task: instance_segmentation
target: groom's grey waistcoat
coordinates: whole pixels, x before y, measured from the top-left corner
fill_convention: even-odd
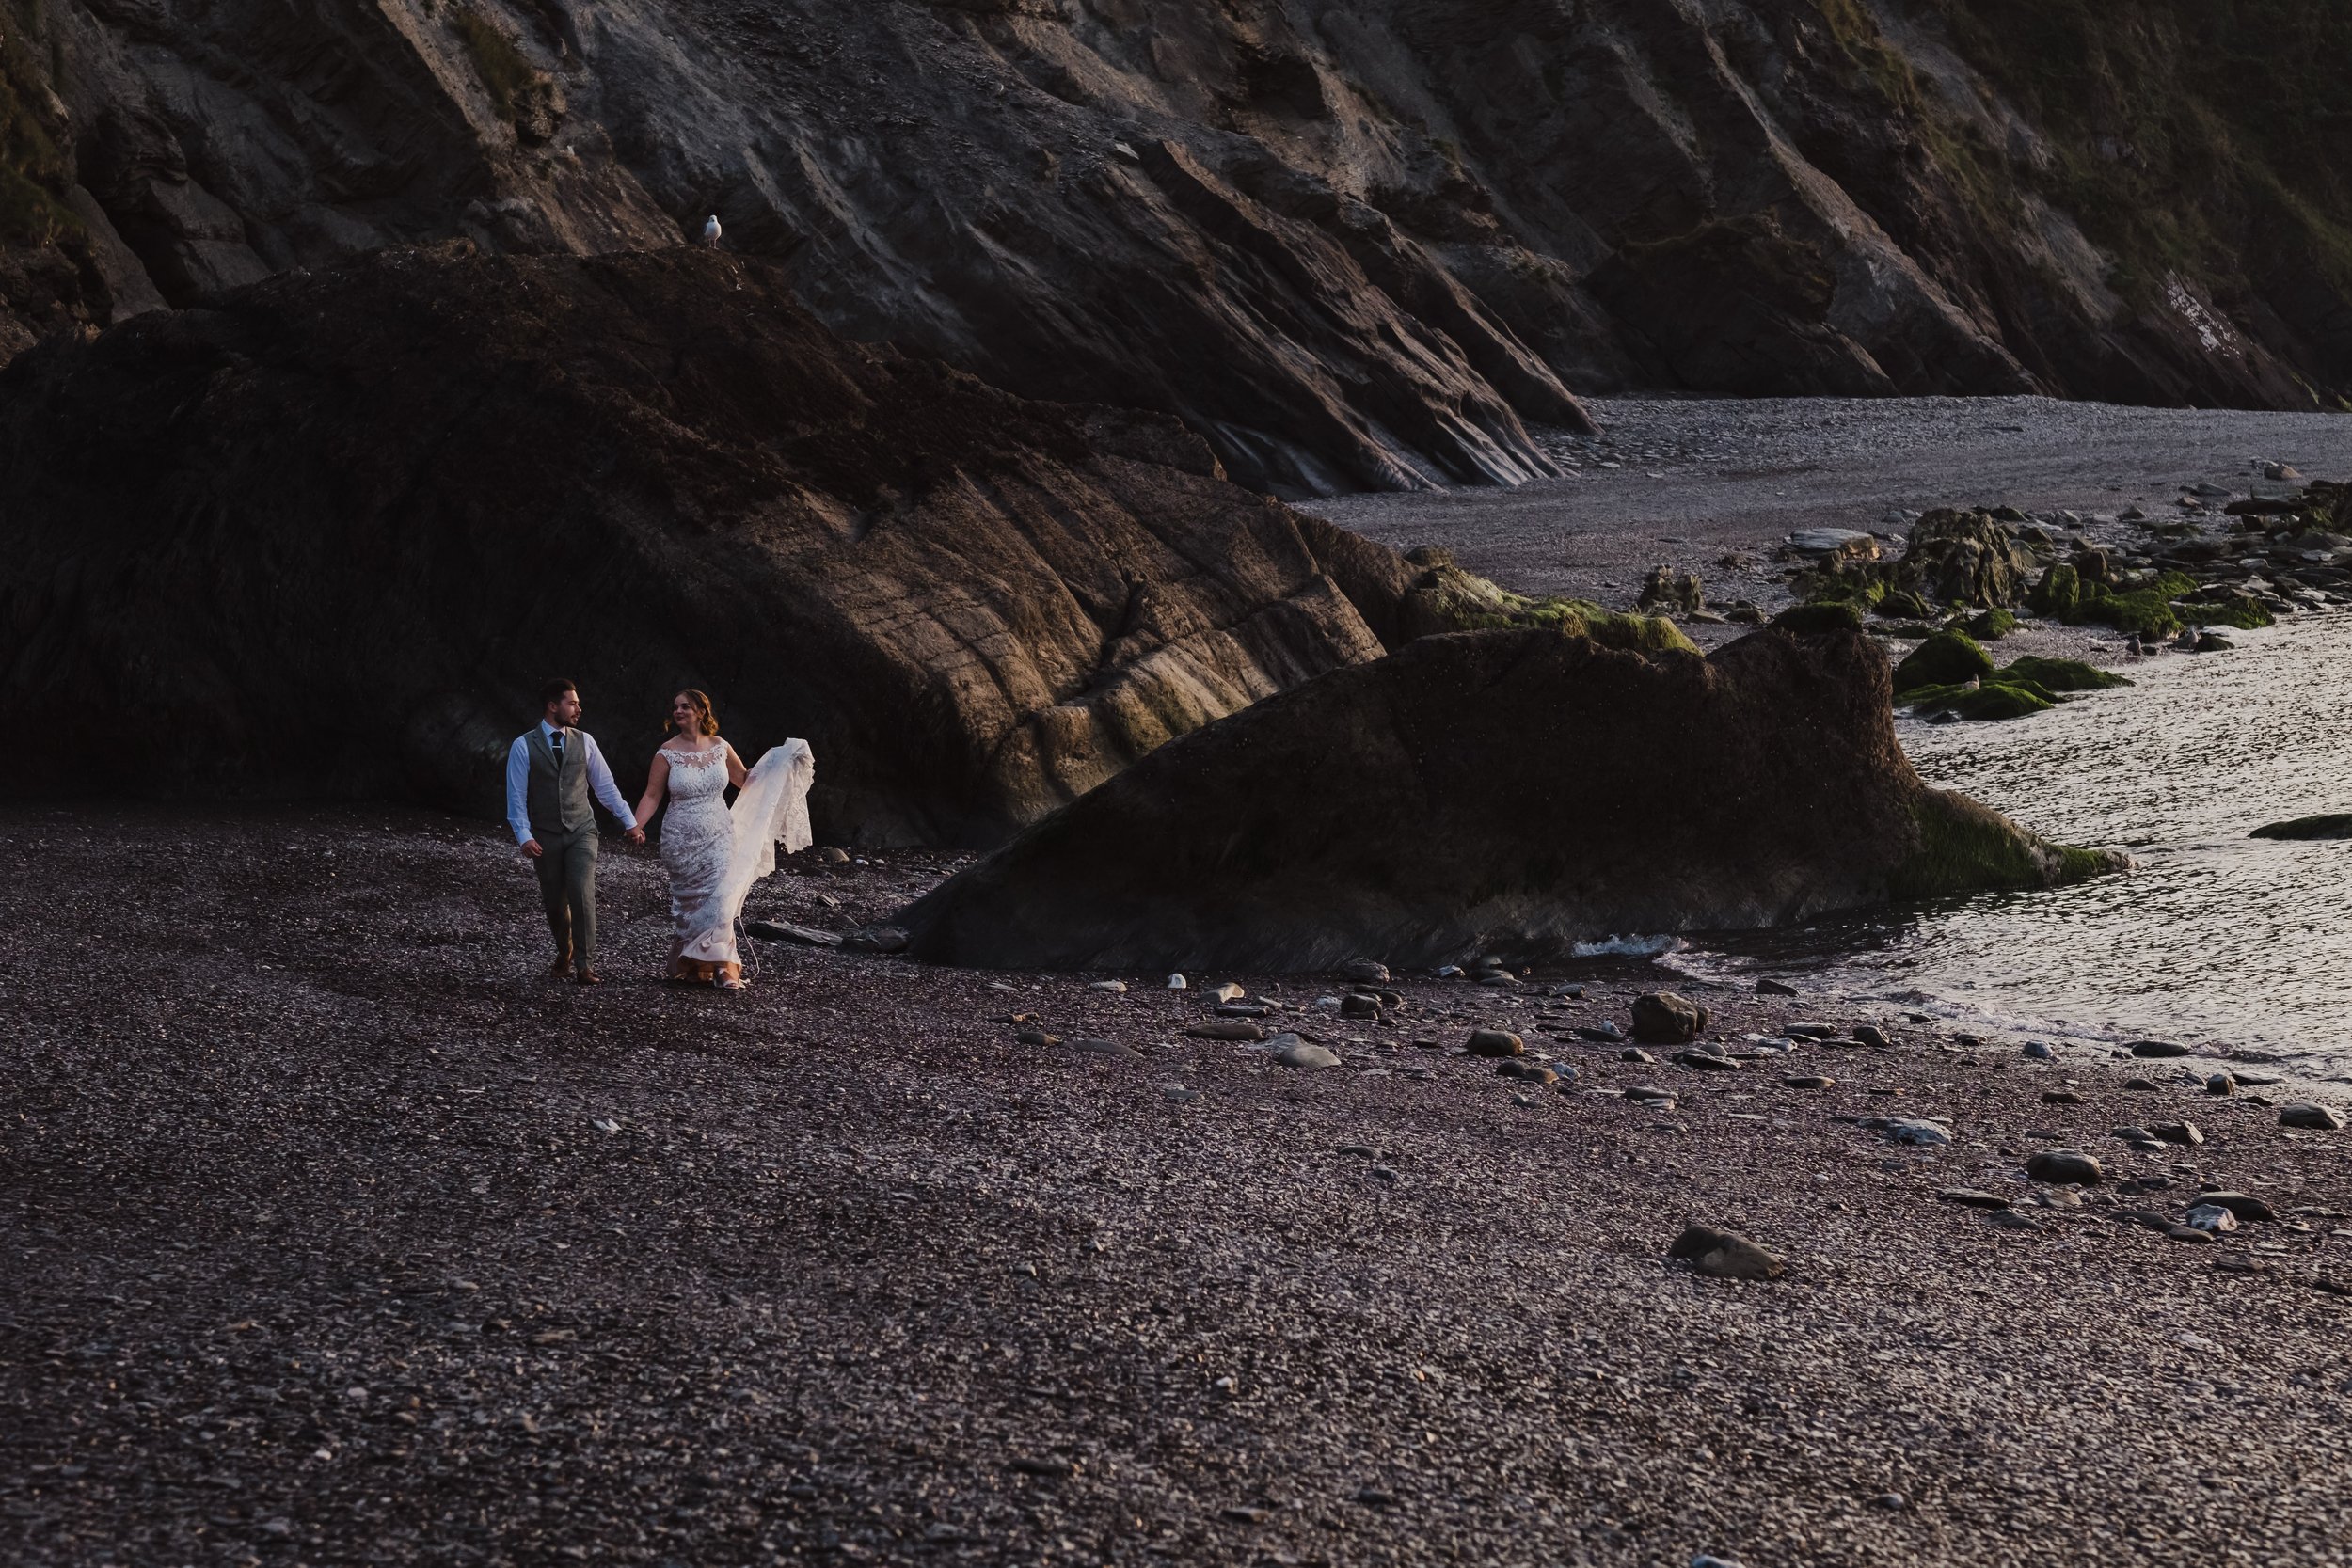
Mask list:
[[[585,739],[578,730],[565,729],[564,753],[560,766],[544,729],[534,727],[528,735],[530,764],[526,794],[528,814],[534,834],[551,837],[593,829],[595,820],[585,753]]]

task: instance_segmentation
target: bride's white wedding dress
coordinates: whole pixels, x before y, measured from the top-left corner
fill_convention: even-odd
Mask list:
[[[770,750],[751,770],[731,809],[725,802],[727,748],[722,740],[698,752],[665,746],[661,753],[668,766],[667,808],[660,837],[660,855],[669,875],[674,938],[678,947],[672,973],[707,978],[713,971],[732,977],[740,964],[733,927],[752,883],[774,870],[776,845],[780,840],[790,854],[814,841],[805,803],[814,775],[813,752],[803,740],[793,739]]]

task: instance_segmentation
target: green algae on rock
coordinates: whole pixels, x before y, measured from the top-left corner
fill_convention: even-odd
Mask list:
[[[1426,568],[1406,592],[1399,615],[1406,638],[1458,631],[1548,627],[1570,636],[1588,638],[1603,646],[1642,652],[1699,651],[1671,620],[1661,617],[1612,611],[1589,601],[1551,597],[1537,599],[1514,594],[1454,564],[1448,551],[1423,549],[1407,558]]]
[[[2001,668],[1996,678],[2009,682],[2027,682],[2049,692],[2080,692],[2134,685],[2128,678],[2078,660],[2023,655]]]
[[[2020,718],[2050,709],[2057,703],[2053,694],[2026,681],[2009,682],[1988,679],[1978,685],[1939,685],[1910,689],[1896,694],[1895,705],[1937,715],[1947,713],[1962,720],[1991,721]]]
[[[1976,641],[1963,632],[1948,629],[1935,632],[1894,669],[1893,683],[1898,692],[1936,686],[1963,685],[1971,680],[1992,677],[1995,667],[1994,661]]]
[[[1988,891],[2023,891],[2074,883],[2104,873],[2130,869],[2130,858],[2117,851],[2088,849],[2053,844],[1977,801],[1948,791],[1925,791],[1914,811],[1918,838],[1916,849],[1890,877],[1890,895],[1897,899],[1914,900]]]

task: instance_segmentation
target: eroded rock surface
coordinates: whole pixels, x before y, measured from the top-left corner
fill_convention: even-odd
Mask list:
[[[2343,71],[2352,24],[2333,0],[2158,6],[2125,22],[2086,0],[2021,8],[2011,0],[1739,0],[1703,8],[1598,0],[324,0],[300,7],[64,0],[31,11],[0,56],[10,124],[0,219],[0,351],[59,323],[105,321],[387,244],[467,236],[492,250],[597,252],[674,245],[718,214],[728,247],[778,259],[818,316],[854,336],[916,344],[1025,395],[1146,406],[1184,416],[1246,483],[1293,492],[1518,479],[1552,470],[1521,421],[1580,422],[1572,392],[1645,386],[1775,395],[2045,391],[2122,401],[2310,406],[2352,385],[2352,320],[2340,248],[2352,212]]]
[[[105,716],[107,763],[36,747],[8,770],[10,787],[40,793],[391,796],[495,810],[501,758],[550,674],[575,678],[626,787],[642,779],[671,690],[691,685],[717,694],[725,731],[746,756],[790,735],[808,737],[819,761],[813,810],[827,839],[987,843],[1090,787],[1170,736],[1384,648],[1356,600],[1386,625],[1413,574],[1397,556],[1227,483],[1202,442],[1167,418],[1024,402],[932,360],[845,342],[795,305],[774,264],[680,250],[599,261],[388,251],[326,273],[288,276],[19,356],[0,382],[0,723],[28,736]]]
[[[909,906],[912,953],[936,962],[999,967],[1320,969],[1359,954],[1398,965],[1459,961],[1481,950],[1547,955],[1600,936],[1769,926],[1884,899],[1980,887],[2045,885],[2113,864],[2107,858],[2051,847],[1980,805],[1924,786],[1896,743],[1884,657],[1851,626],[1815,636],[1770,627],[1713,654],[1619,650],[1544,628],[1425,637],[1377,662],[1336,672],[1177,740]]]

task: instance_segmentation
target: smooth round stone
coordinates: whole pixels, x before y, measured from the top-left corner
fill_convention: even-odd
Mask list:
[[[2026,1161],[2027,1175],[2037,1180],[2054,1183],[2095,1184],[2104,1179],[2104,1169],[2099,1161],[2085,1153],[2068,1148],[2039,1151]]]

